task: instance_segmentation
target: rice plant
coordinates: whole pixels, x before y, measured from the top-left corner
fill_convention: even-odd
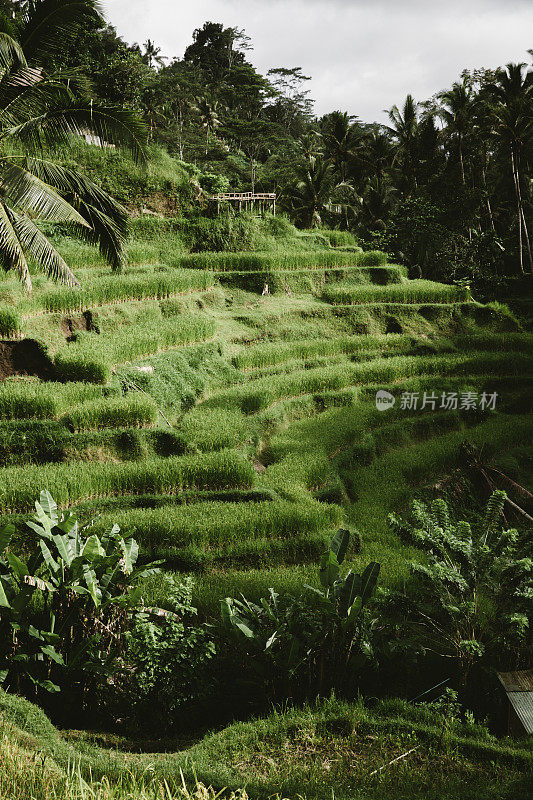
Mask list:
[[[141,462],[109,463],[81,462],[74,471],[71,464],[28,465],[20,467],[7,467],[0,471],[0,508],[11,511],[24,511],[33,506],[36,487],[46,486],[58,503],[64,506],[89,498],[148,493],[174,494],[190,488],[203,489],[245,488],[252,487],[254,480],[254,469],[244,455],[232,450],[224,450],[211,454],[149,459]]]
[[[157,406],[152,398],[135,392],[122,397],[103,397],[79,405],[68,413],[64,418],[67,425],[75,432],[105,428],[120,428],[153,426],[156,422],[158,417]]]
[[[200,342],[213,336],[215,329],[215,321],[209,318],[191,314],[183,314],[178,317],[163,318],[158,306],[157,313],[150,315],[150,308],[139,309],[131,325],[101,327],[100,335],[84,331],[77,334],[75,341],[67,344],[54,356],[54,363],[58,377],[63,380],[83,380],[95,383],[108,383],[113,366],[161,352],[176,346]]]
[[[273,270],[286,269],[355,266],[361,263],[364,254],[357,251],[353,252],[344,252],[333,250],[298,252],[274,253],[259,253],[209,252],[195,253],[179,257],[176,262],[177,267],[219,271],[243,271],[267,269]],[[365,266],[380,266],[387,263],[386,253],[379,256],[372,255]]]
[[[16,379],[7,380],[0,385],[0,419],[56,419],[71,409],[86,401],[102,397],[102,388],[95,385],[74,382],[67,385],[58,383]],[[114,391],[119,391],[117,386]]]
[[[162,299],[193,291],[206,291],[214,285],[214,276],[205,271],[181,270],[152,265],[143,267],[130,268],[119,274],[112,274],[107,269],[81,269],[76,272],[81,285],[79,289],[46,284],[41,286],[37,283],[34,293],[30,296],[24,295],[17,285],[12,287],[12,302],[16,304],[20,313],[29,314],[41,312],[79,311],[96,306],[129,300]]]
[[[7,337],[17,337],[21,332],[23,328],[23,323],[19,313],[12,309],[6,308],[0,308],[0,336]]]
[[[329,303],[345,305],[373,302],[427,303],[468,301],[470,297],[469,289],[453,285],[439,284],[431,281],[421,280],[413,280],[400,285],[395,284],[376,287],[372,286],[342,287],[325,287],[321,294],[322,299]]]

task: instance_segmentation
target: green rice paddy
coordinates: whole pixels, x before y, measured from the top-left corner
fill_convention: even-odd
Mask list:
[[[467,289],[407,278],[404,268],[386,264],[385,254],[354,249],[304,252],[167,254],[166,264],[139,264],[116,276],[100,265],[79,268],[80,290],[65,289],[38,277],[30,298],[10,276],[0,276],[0,334],[6,347],[25,338],[38,342],[48,380],[7,367],[0,388],[0,514],[26,514],[43,487],[49,489],[63,509],[74,505],[87,521],[98,512],[97,528],[116,522],[125,530],[135,530],[143,559],[164,558],[170,571],[196,575],[195,600],[203,617],[216,616],[220,597],[241,592],[256,598],[269,587],[295,590],[313,575],[327,539],[341,522],[360,532],[350,556],[353,562],[380,561],[384,581],[390,585],[402,582],[414,551],[400,542],[386,526],[387,513],[404,508],[413,494],[429,487],[455,467],[461,442],[466,439],[499,452],[532,445],[528,398],[533,340],[504,309],[478,304]],[[460,408],[465,392],[498,394],[493,408]],[[164,604],[157,579],[150,578],[143,589],[147,602]],[[380,412],[373,401],[379,388],[395,395],[394,407]],[[456,391],[458,407],[445,407],[442,396]],[[417,393],[416,407],[401,399],[404,393]]]

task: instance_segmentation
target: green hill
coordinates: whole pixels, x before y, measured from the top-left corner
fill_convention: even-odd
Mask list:
[[[73,731],[57,731],[38,708],[22,699],[0,692],[0,798],[12,800],[44,800],[53,797],[63,800],[96,797],[106,800],[146,799],[156,797],[234,800],[281,798],[295,800],[329,800],[333,796],[338,800],[412,800],[423,796],[431,800],[526,800],[533,781],[533,756],[530,744],[494,739],[482,726],[446,719],[429,707],[415,707],[400,701],[383,701],[370,710],[361,703],[351,704],[333,700],[299,710],[275,713],[265,718],[232,725],[193,744],[168,739],[164,742],[130,741],[116,737]],[[191,793],[182,790],[187,785]]]

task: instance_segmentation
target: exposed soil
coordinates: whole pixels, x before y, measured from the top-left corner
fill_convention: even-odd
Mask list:
[[[12,376],[34,375],[44,380],[53,379],[54,373],[53,365],[41,343],[33,339],[24,339],[19,341],[7,340],[0,340],[0,381]]]
[[[76,316],[65,317],[61,322],[61,329],[68,342],[75,341],[77,332],[80,331],[87,331],[96,333],[100,333],[96,320],[96,318],[92,311],[89,309]]]

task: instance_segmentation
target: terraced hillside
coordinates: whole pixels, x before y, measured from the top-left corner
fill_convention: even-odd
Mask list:
[[[359,529],[351,557],[381,561],[384,580],[392,584],[405,574],[410,551],[387,529],[386,514],[403,506],[416,488],[429,488],[456,463],[459,445],[465,438],[512,458],[521,471],[531,463],[531,423],[528,411],[532,338],[503,307],[479,305],[465,288],[406,278],[404,268],[387,264],[383,254],[333,249],[306,254],[200,254],[178,257],[169,253],[165,263],[134,266],[115,276],[99,265],[78,270],[82,290],[65,289],[38,277],[29,298],[12,278],[0,280],[0,508],[2,514],[22,514],[32,507],[40,488],[48,488],[63,508],[75,505],[87,519],[99,512],[98,529],[116,521],[124,529],[135,528],[143,558],[165,558],[169,569],[196,574],[196,601],[206,616],[216,612],[219,598],[240,591],[255,597],[269,586],[298,586],[311,572],[333,529],[343,520]],[[376,390],[385,389],[396,397],[395,406],[383,412],[375,406]],[[164,604],[155,579],[145,587],[147,599]]]

